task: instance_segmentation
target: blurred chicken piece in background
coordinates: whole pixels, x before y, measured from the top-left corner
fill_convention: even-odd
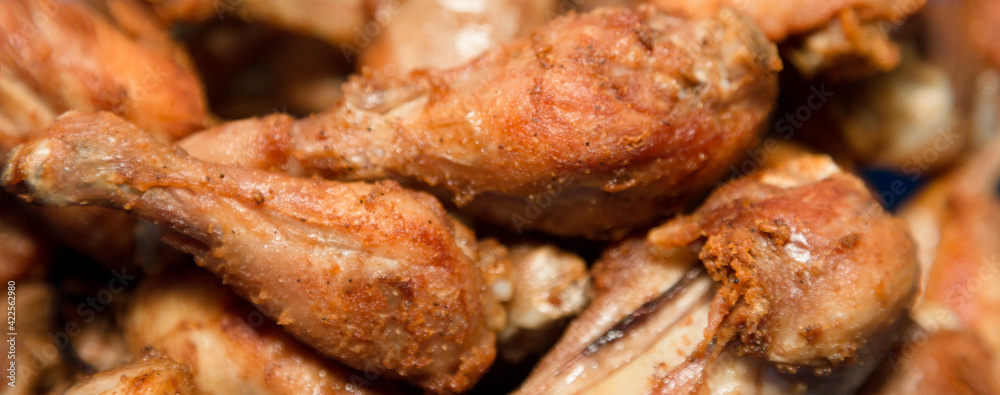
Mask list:
[[[378,73],[403,76],[416,69],[427,68],[447,69],[461,65],[494,47],[524,35],[532,29],[543,24],[556,15],[558,0],[408,0],[401,3],[379,1],[374,14],[378,23],[385,22],[385,27],[368,48],[355,48],[361,51],[359,68],[368,67]]]
[[[198,394],[193,385],[193,380],[188,366],[164,357],[154,350],[145,350],[136,361],[101,372],[86,378],[75,384],[64,392],[64,395],[90,395],[94,394],[111,395],[156,394],[189,395]]]
[[[159,350],[168,357],[190,366],[195,388],[201,393],[232,394],[258,393],[263,394],[330,394],[347,392],[365,394],[396,394],[395,385],[373,367],[356,371],[322,357],[284,332],[279,326],[221,284],[219,280],[200,269],[185,267],[163,275],[147,278],[139,287],[124,314],[122,323],[132,350],[140,350],[148,346]]]

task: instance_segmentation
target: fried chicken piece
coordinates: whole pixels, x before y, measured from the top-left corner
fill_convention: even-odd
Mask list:
[[[224,19],[228,16],[235,16],[250,23],[266,23],[274,26],[317,37],[333,44],[349,46],[367,43],[385,26],[382,22],[370,19],[365,0],[145,0],[164,21],[171,22],[185,21],[190,22],[200,22],[215,18]],[[386,3],[399,4],[393,0]]]
[[[221,145],[247,147],[215,158],[222,163],[282,169],[295,174],[314,174],[349,180],[399,178],[453,200],[466,214],[520,231],[539,230],[562,236],[620,238],[630,230],[681,210],[705,193],[756,140],[776,97],[775,72],[781,67],[773,48],[752,24],[727,11],[711,18],[687,19],[664,14],[645,6],[562,16],[529,36],[490,51],[465,66],[447,71],[430,70],[402,80],[370,75],[354,78],[345,87],[345,101],[334,110],[285,125],[281,115],[231,124],[192,136],[180,145],[196,156]]]
[[[371,46],[363,49],[359,65],[387,75],[405,75],[414,69],[427,68],[450,68],[462,65],[497,45],[506,43],[547,22],[556,12],[557,0],[504,0],[500,1],[474,0],[458,3],[433,0],[408,0],[404,2],[384,2],[375,12],[376,17],[381,16],[387,22],[384,30],[375,39]]]
[[[932,171],[948,165],[962,153],[968,136],[962,133],[954,89],[948,76],[943,69],[920,58],[915,53],[907,53],[899,67],[892,71],[844,88],[843,94],[830,98],[830,113],[844,140],[856,160],[903,171],[908,175],[915,171]]]
[[[1000,4],[994,1],[988,0],[966,0],[961,3],[967,4],[971,10],[970,14],[969,24],[965,26],[969,33],[968,36],[977,45],[988,60],[996,67],[1000,67]]]
[[[381,393],[394,393],[393,389],[373,366],[366,366],[364,372],[350,369],[320,356],[282,331],[280,327],[219,283],[217,279],[202,271],[182,269],[171,274],[149,278],[140,285],[124,315],[123,324],[133,350],[151,346],[173,359],[191,366],[194,386],[201,393],[235,394],[246,393],[276,394]]]
[[[145,351],[140,359],[131,363],[93,375],[75,384],[64,393],[68,395],[86,395],[90,394],[123,395],[147,393],[187,395],[197,393],[194,388],[193,381],[189,367],[164,357],[154,350]]]
[[[993,286],[1000,277],[1000,263],[996,260],[1000,253],[1000,204],[995,194],[995,187],[1000,179],[1000,139],[995,139],[987,147],[957,169],[930,185],[901,211],[909,223],[921,250],[919,255],[924,275],[925,287],[913,311],[915,321],[928,332],[943,330],[971,330],[981,338],[994,358],[1000,355],[1000,336],[996,329],[1000,324],[1000,288]],[[994,376],[1000,378],[1000,367],[995,367]]]
[[[859,387],[898,336],[917,291],[918,270],[912,244],[902,222],[886,214],[860,180],[840,170],[828,157],[800,155],[718,188],[695,213],[674,219],[652,230],[645,239],[627,239],[604,254],[593,270],[598,293],[593,303],[567,331],[560,343],[543,359],[521,389],[521,393],[562,393],[616,391],[623,393],[726,392],[738,389],[752,393],[801,388],[822,388],[834,393],[849,393]]]
[[[503,313],[486,291],[476,264],[476,243],[470,231],[452,219],[432,196],[406,190],[391,181],[375,184],[327,182],[234,167],[207,164],[187,157],[183,152],[167,146],[111,114],[70,113],[61,117],[47,135],[14,150],[4,173],[4,185],[29,199],[48,205],[99,205],[129,211],[138,217],[158,222],[190,239],[175,241],[178,247],[194,255],[198,264],[212,271],[297,338],[322,353],[360,370],[373,366],[388,377],[407,380],[431,391],[461,391],[471,386],[493,361],[495,335],[487,323],[487,315]]]
[[[710,14],[723,7],[730,7],[744,13],[757,22],[770,39],[777,43],[785,43],[783,52],[799,72],[810,78],[822,75],[835,79],[850,79],[890,70],[898,64],[900,58],[898,48],[888,35],[900,26],[906,18],[920,10],[927,0],[803,0],[799,1],[715,0],[654,0],[658,6],[673,10],[683,10],[695,14]]]
[[[975,334],[965,331],[941,331],[930,334],[919,332],[911,339],[904,343],[900,350],[892,352],[859,393],[864,394],[912,394],[916,393],[939,394],[1000,394],[1000,385],[991,369],[995,362],[993,357],[985,350],[981,340]]]
[[[13,0],[0,3],[0,36],[6,37],[0,44],[0,113],[15,121],[16,130],[0,130],[22,136],[42,130],[59,114],[70,109],[112,111],[164,140],[173,140],[210,125],[203,93],[198,78],[185,54],[170,40],[168,35],[135,4],[126,0],[108,0],[105,4],[111,17],[102,15],[83,1],[29,0]]]

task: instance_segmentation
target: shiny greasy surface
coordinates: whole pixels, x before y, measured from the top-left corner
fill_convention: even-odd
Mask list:
[[[283,128],[254,126],[274,119],[251,120],[196,135],[181,145],[192,152],[232,139],[254,149],[230,153],[219,161],[232,164],[262,164],[264,156],[282,170],[347,179],[398,178],[434,191],[476,217],[518,230],[540,230],[563,236],[614,238],[682,209],[703,195],[756,140],[776,96],[776,71],[781,67],[772,44],[749,22],[728,11],[708,18],[688,19],[667,15],[645,5],[635,8],[615,8],[562,16],[527,36],[491,51],[465,65],[448,71],[429,71],[398,79],[375,75],[356,76],[345,87],[345,100],[340,106]]]
[[[4,173],[4,185],[37,202],[52,205],[100,205],[128,211],[141,218],[153,220],[191,239],[177,244],[288,331],[319,352],[362,370],[370,363],[389,377],[405,379],[433,391],[461,391],[473,384],[492,362],[495,352],[494,335],[486,326],[486,316],[495,304],[483,290],[483,280],[475,264],[476,250],[472,233],[450,218],[430,195],[404,190],[391,181],[374,184],[326,182],[233,167],[208,164],[188,158],[183,152],[167,146],[111,114],[70,113],[60,118],[47,135],[20,147],[12,154]]]

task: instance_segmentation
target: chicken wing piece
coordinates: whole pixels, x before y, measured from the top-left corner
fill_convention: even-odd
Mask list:
[[[321,352],[359,370],[372,366],[390,378],[404,379],[432,391],[460,391],[469,387],[488,368],[495,354],[495,335],[487,323],[487,315],[502,312],[484,288],[482,276],[476,265],[476,242],[471,232],[449,217],[439,203],[430,195],[406,190],[391,181],[375,184],[324,182],[247,169],[203,163],[159,142],[112,114],[69,113],[60,118],[48,134],[14,150],[4,173],[4,185],[31,200],[48,205],[100,205],[129,211],[138,217],[155,221],[191,239],[175,243],[195,256],[197,262],[212,271],[297,338]]]
[[[687,19],[662,13],[647,5],[634,8],[615,8],[560,17],[529,36],[490,51],[465,66],[447,71],[425,71],[400,80],[370,75],[354,78],[345,87],[345,101],[329,112],[274,128],[282,116],[239,122],[193,136],[181,145],[194,155],[217,146],[241,146],[255,149],[224,153],[217,161],[231,164],[271,166],[289,171],[352,180],[369,180],[393,177],[430,189],[451,200],[472,216],[521,231],[540,230],[563,236],[619,238],[633,228],[652,223],[687,206],[705,193],[756,140],[777,95],[775,73],[781,67],[774,49],[751,23],[727,11],[710,18]]]
[[[164,357],[154,350],[148,350],[137,361],[93,375],[77,383],[63,393],[67,395],[80,395],[101,394],[105,395],[154,394],[192,395],[197,393],[194,388],[193,381],[189,367]]]
[[[360,65],[390,76],[396,74],[404,75],[415,69],[424,68],[450,68],[462,65],[495,46],[506,43],[547,22],[556,12],[558,0],[505,0],[499,1],[475,0],[458,3],[433,0],[408,0],[404,2],[383,2],[375,14],[387,22],[385,28],[368,48],[364,48],[360,58]]]
[[[131,347],[137,349],[151,346],[170,358],[191,366],[194,386],[200,393],[235,394],[255,393],[273,394],[394,393],[392,385],[386,385],[384,376],[372,366],[366,366],[364,372],[352,370],[320,356],[282,331],[279,326],[234,294],[206,272],[182,269],[168,275],[153,277],[143,282],[133,296],[122,321]]]
[[[526,381],[521,393],[616,393],[669,393],[702,389],[711,392],[726,392],[738,388],[753,393],[793,388],[821,388],[832,393],[849,393],[860,386],[908,322],[906,314],[915,296],[919,277],[913,246],[903,223],[885,212],[859,179],[840,170],[828,157],[801,155],[718,188],[695,213],[669,221],[650,232],[645,239],[627,239],[604,254],[593,270],[598,295]]]
[[[706,14],[714,12],[721,7],[731,7],[746,14],[760,25],[762,29],[773,42],[786,44],[784,53],[800,72],[809,77],[824,75],[838,79],[848,79],[869,74],[874,71],[889,71],[898,63],[900,58],[898,47],[890,38],[890,33],[897,29],[906,18],[920,10],[927,0],[809,0],[787,1],[737,0],[653,0],[656,5],[669,9],[680,9],[696,14]]]
[[[157,14],[164,20],[170,22],[184,21],[191,22],[204,21],[213,18],[224,19],[229,16],[234,16],[251,23],[259,22],[320,38],[328,42],[350,48],[369,41],[384,28],[384,21],[371,20],[366,0],[144,0],[152,5]],[[396,0],[377,1],[394,5],[394,9],[398,9],[400,1]]]
[[[210,122],[200,82],[185,54],[169,38],[136,4],[125,0],[108,0],[106,4],[111,16],[106,17],[82,1],[32,0],[15,0],[0,2],[0,36],[6,37],[0,44],[0,112],[17,120],[17,130],[1,130],[22,136],[47,127],[54,117],[69,109],[111,111],[133,122],[161,139],[172,140],[206,127]]]

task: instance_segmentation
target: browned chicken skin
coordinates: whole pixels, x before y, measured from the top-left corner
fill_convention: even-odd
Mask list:
[[[198,263],[212,271],[304,343],[357,369],[372,365],[391,378],[404,379],[432,391],[462,391],[476,381],[493,360],[495,336],[486,319],[498,307],[484,290],[482,277],[475,264],[476,244],[471,232],[450,218],[430,195],[404,190],[391,181],[375,184],[323,182],[240,168],[205,164],[163,144],[111,114],[70,113],[61,117],[45,137],[40,137],[12,152],[4,177],[4,184],[27,198],[49,205],[101,205],[129,211],[138,217],[156,221],[191,239],[175,243],[195,256]]]
[[[143,5],[132,0],[57,1],[53,0],[14,0],[0,3],[0,79],[0,159],[15,145],[33,134],[43,132],[57,116],[66,110],[110,111],[140,126],[162,140],[171,141],[208,126],[211,122],[200,81],[187,56]],[[45,221],[58,240],[112,268],[119,268],[137,256],[132,220],[125,215],[98,208],[43,208],[32,212]]]
[[[394,393],[392,385],[386,385],[386,378],[373,367],[366,367],[364,371],[355,371],[324,358],[289,336],[277,325],[219,283],[217,279],[205,272],[181,269],[171,274],[150,278],[142,283],[133,298],[122,321],[133,350],[152,346],[168,357],[191,366],[195,388],[202,393],[225,394],[328,394],[351,392],[365,394]]]
[[[193,380],[188,366],[164,357],[157,352],[149,349],[137,361],[102,372],[87,378],[75,384],[63,393],[69,395],[87,395],[94,394],[111,395],[156,394],[190,395],[197,394],[193,385]]]
[[[251,148],[225,154],[222,163],[276,167],[292,173],[315,174],[349,180],[396,178],[434,190],[476,217],[520,231],[539,230],[563,236],[614,238],[682,209],[706,192],[756,140],[776,96],[776,71],[781,67],[773,47],[751,23],[726,10],[710,18],[687,19],[662,13],[647,5],[634,8],[614,8],[560,17],[522,39],[490,51],[465,66],[446,71],[428,71],[397,79],[369,75],[353,78],[345,87],[345,102],[328,112],[292,123],[277,116],[229,125],[191,137],[181,145],[194,155],[222,144]]]
[[[17,130],[0,130],[22,136],[46,127],[56,115],[71,109],[112,111],[162,139],[172,140],[209,126],[209,121],[204,96],[198,78],[185,54],[169,38],[135,3],[125,0],[109,0],[105,3],[112,16],[106,17],[82,1],[30,0],[13,0],[0,3],[0,46],[0,98],[0,114],[15,119],[34,114],[16,122]]]
[[[827,157],[802,156],[720,186],[695,213],[672,220],[651,231],[645,240],[624,241],[606,254],[593,269],[598,293],[593,303],[526,381],[521,393],[574,393],[585,388],[632,388],[627,391],[683,391],[714,388],[733,388],[729,380],[740,382],[738,371],[752,372],[742,388],[752,392],[799,383],[817,385],[835,394],[856,390],[895,340],[907,321],[906,314],[916,294],[919,277],[914,248],[903,223],[885,212],[859,179],[843,172]],[[730,340],[739,356],[718,362]],[[705,269],[719,287],[709,287]],[[799,374],[778,376],[768,365],[783,372]],[[758,390],[749,388],[756,381]]]

